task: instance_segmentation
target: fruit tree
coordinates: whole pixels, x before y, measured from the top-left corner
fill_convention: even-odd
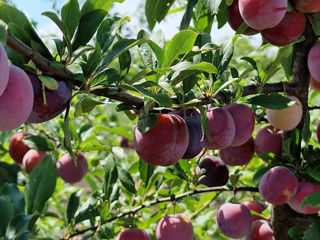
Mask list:
[[[130,27],[130,18],[138,18],[115,13],[112,9],[131,0],[57,0],[53,10],[44,9],[42,14],[54,23],[60,31],[48,36],[38,34],[37,23],[27,18],[23,9],[9,1],[0,1],[0,239],[49,239],[194,240],[228,239],[267,240],[314,240],[320,238],[320,125],[319,120],[320,100],[320,0],[137,0],[140,28]],[[164,34],[171,26],[155,31],[159,24],[178,12],[182,15],[173,20],[181,24],[172,37],[165,39]],[[229,27],[234,35],[221,43],[213,39],[219,29]]]

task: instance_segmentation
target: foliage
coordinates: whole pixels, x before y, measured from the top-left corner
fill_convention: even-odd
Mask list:
[[[181,160],[176,164],[167,168],[150,166],[142,161],[132,149],[120,147],[121,136],[132,142],[135,124],[142,133],[155,126],[154,113],[169,113],[174,108],[184,108],[197,105],[203,114],[206,110],[205,105],[220,106],[233,102],[245,102],[253,109],[258,123],[266,126],[265,108],[282,109],[293,103],[281,93],[263,94],[263,86],[281,81],[287,82],[292,78],[287,62],[292,60],[293,44],[277,49],[269,44],[265,44],[258,48],[251,46],[250,40],[237,34],[220,45],[212,43],[210,35],[215,22],[221,29],[226,23],[226,8],[233,1],[223,0],[191,0],[179,3],[179,9],[185,11],[181,23],[181,31],[165,42],[163,32],[134,31],[135,36],[124,37],[121,30],[130,19],[123,16],[110,16],[109,11],[115,1],[120,3],[125,0],[88,0],[81,4],[76,0],[68,0],[58,13],[45,11],[43,15],[51,19],[59,28],[63,37],[54,39],[55,47],[48,47],[36,32],[33,26],[22,12],[10,4],[0,1],[0,19],[5,23],[5,27],[0,27],[0,41],[4,41],[7,32],[1,28],[7,28],[12,36],[50,61],[49,66],[56,72],[65,68],[72,70],[72,78],[64,79],[74,91],[72,101],[65,112],[49,122],[38,124],[26,124],[17,130],[35,134],[23,140],[30,148],[51,152],[29,176],[13,162],[8,153],[9,139],[15,132],[0,132],[0,207],[2,214],[0,225],[0,237],[7,239],[48,239],[69,238],[84,229],[83,235],[93,239],[113,239],[123,227],[134,226],[144,229],[153,237],[157,222],[165,215],[183,212],[192,218],[196,239],[227,239],[217,229],[215,217],[218,206],[225,202],[235,202],[262,198],[257,192],[236,191],[241,188],[256,189],[264,172],[273,166],[282,165],[295,169],[295,156],[302,142],[302,160],[298,174],[320,184],[319,170],[319,144],[311,134],[315,132],[315,127],[319,114],[313,112],[307,118],[305,127],[302,132],[295,130],[284,144],[284,156],[280,159],[268,155],[270,162],[264,162],[256,155],[247,166],[230,168],[230,180],[227,186],[198,194],[204,186],[197,186],[196,168],[199,159]],[[89,161],[89,172],[81,182],[71,185],[64,183],[56,174],[54,161],[66,153],[83,152]],[[145,18],[151,30],[169,14],[171,6],[176,6],[173,0],[145,0]],[[11,63],[47,75],[32,59],[21,56],[7,45],[6,49]],[[305,239],[312,239],[319,232],[318,219],[313,218],[309,229],[304,233]],[[304,204],[310,203],[319,207],[319,193],[305,199]],[[311,89],[309,96],[309,105],[317,105],[317,93]],[[42,76],[46,86],[56,87],[53,78]],[[267,219],[271,219],[271,208],[261,214]],[[256,91],[247,93],[250,86],[254,86]],[[208,129],[204,119],[203,130]],[[210,98],[210,102],[202,101]]]

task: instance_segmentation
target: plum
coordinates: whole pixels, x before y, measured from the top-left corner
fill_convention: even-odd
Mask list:
[[[33,91],[31,82],[28,76],[24,71],[19,68],[15,66],[9,66],[9,80],[6,89],[0,97],[0,131],[9,131],[17,128],[26,121],[30,114],[32,109],[33,103]]]
[[[255,123],[255,117],[253,111],[247,106],[243,104],[232,104],[234,105],[227,106],[226,109],[231,115],[234,121],[235,125],[235,135],[233,140],[230,146],[239,146],[243,144],[248,141],[251,137],[254,129]]]
[[[30,173],[33,169],[39,165],[41,160],[47,156],[48,156],[48,152],[44,152],[33,149],[30,149],[24,156],[22,161],[22,165],[23,165],[27,173]]]
[[[282,133],[280,132],[275,132],[277,131],[273,128],[274,127],[269,125],[260,129],[257,134],[255,140],[255,149],[256,153],[260,156],[262,152],[271,152],[275,154],[275,156],[279,157],[279,159],[282,155],[282,146],[283,142]]]
[[[183,159],[190,159],[195,157],[200,153],[204,146],[203,135],[203,133],[201,125],[201,116],[199,112],[197,110],[193,109],[187,109],[185,113],[186,113],[186,116],[185,121],[187,125],[189,134],[189,141],[187,149],[185,153],[182,158]],[[184,116],[183,110],[177,113],[177,114],[183,118]]]
[[[255,200],[250,200],[252,201],[246,201],[241,203],[249,208],[249,210],[256,212],[260,214],[267,208],[267,205],[263,202],[262,202]],[[263,219],[261,217],[252,215],[252,221],[257,221],[255,220]]]
[[[279,0],[275,1],[265,0],[239,0],[239,10],[241,15],[243,19],[247,24],[250,27],[256,30],[261,30],[274,27],[274,26],[278,25],[284,16],[286,11],[287,5],[287,0]]]
[[[156,239],[159,240],[192,240],[194,235],[193,231],[193,227],[191,222],[189,218],[183,214],[178,214],[171,216],[167,216],[161,219],[158,223],[156,229]]]
[[[242,17],[241,16],[239,11],[238,0],[234,0],[232,3],[232,5],[228,7],[227,12],[227,20],[229,24],[233,30],[237,31],[238,29],[242,24],[244,22]],[[242,34],[247,35],[253,35],[258,33],[258,31],[253,29],[249,27],[247,27],[242,33]]]
[[[176,163],[182,158],[186,151],[188,146],[189,140],[189,135],[187,126],[185,121],[179,116],[175,114],[157,114],[157,123],[153,128],[146,132],[142,134],[136,126],[134,133],[134,147],[138,155],[142,160],[151,165],[163,166],[167,166],[172,165]]]
[[[263,176],[260,182],[259,187],[259,191],[261,195],[264,199],[272,204],[276,205],[280,205],[285,203],[289,201],[291,197],[295,194],[298,188],[298,180],[294,174],[287,168],[282,166],[276,166],[267,171]]]
[[[252,223],[251,232],[243,239],[245,240],[274,240],[273,233],[273,232],[268,222],[264,220],[257,220]]]
[[[230,113],[224,108],[216,108],[209,109],[207,112],[208,124],[208,128],[210,132],[210,134],[206,133],[205,142],[205,148],[210,149],[222,149],[228,147],[232,142],[234,138],[235,134],[235,125],[232,117]]]
[[[80,181],[85,175],[88,171],[88,164],[87,160],[83,154],[79,153],[80,154],[75,154],[77,163],[76,167],[70,155],[68,154],[63,155],[56,163],[56,165],[58,176],[62,178],[65,182],[70,183],[75,183]]]
[[[54,118],[64,111],[69,101],[71,100],[72,92],[68,87],[65,82],[60,80],[56,80],[59,86],[57,90],[52,90],[45,88],[46,105],[44,101],[42,87],[42,83],[36,75],[31,73],[27,73],[31,81],[34,93],[34,102],[33,106],[32,111],[26,122],[31,123],[40,123],[48,121]]]
[[[31,135],[30,133],[26,133],[20,132],[21,133],[17,133],[12,136],[9,143],[9,153],[12,159],[16,162],[20,164],[22,164],[22,162],[24,155],[31,149],[23,143],[23,139],[27,136]]]
[[[121,231],[118,235],[116,239],[117,240],[150,240],[150,238],[149,236],[144,230],[136,228],[128,228],[121,230]]]
[[[320,63],[319,65],[320,59],[320,44],[318,43],[319,44],[315,44],[310,50],[308,54],[308,61],[307,63],[310,73],[314,79],[315,80],[319,82],[320,82]]]
[[[320,91],[320,82],[315,80],[311,75],[310,78],[309,84],[310,88],[311,88],[316,91]]]
[[[252,222],[251,218],[252,218],[250,211],[246,206],[242,204],[228,203],[223,203],[225,204],[221,205],[217,212],[216,219],[216,221],[221,232],[225,235],[232,238],[239,238],[243,237],[248,234],[249,234],[251,227]]]
[[[320,207],[311,207],[309,204],[305,205],[302,209],[300,206],[301,202],[308,196],[313,193],[318,192],[320,192],[320,185],[317,185],[313,183],[309,182],[305,180],[302,180],[299,184],[296,192],[291,198],[288,202],[288,204],[291,208],[297,212],[304,214],[314,214],[319,212],[320,211]]]
[[[201,169],[205,168],[206,172],[205,171],[204,176],[200,177],[199,182],[197,183],[205,185],[209,187],[221,186],[225,185],[228,181],[229,177],[229,172],[227,167],[223,162],[222,160],[216,157],[212,156],[207,156],[200,162],[199,167]]]
[[[271,109],[267,109],[266,112],[267,118],[269,122],[274,128],[279,129],[286,131],[289,131],[293,129],[298,125],[301,120],[303,111],[301,103],[299,99],[293,96],[288,96],[288,98],[296,102],[292,105],[286,108],[279,110]]]
[[[2,45],[0,45],[0,74],[1,72],[0,81],[0,96],[2,95],[6,88],[8,83],[9,77],[9,71],[8,58],[6,53]]]
[[[293,0],[293,4],[294,8],[301,12],[307,13],[311,13],[318,12],[320,11],[320,1],[318,0]]]
[[[226,165],[233,166],[239,166],[243,165],[248,164],[253,157],[255,152],[254,147],[254,141],[252,137],[251,137],[247,142],[239,146],[235,147],[228,147],[219,151],[219,155],[220,157]]]
[[[283,46],[288,44],[292,42],[302,35],[306,27],[306,18],[305,14],[293,10],[291,11],[286,13],[284,17],[279,24],[274,27],[266,29],[261,32],[264,39],[266,41],[274,45],[279,46]]]

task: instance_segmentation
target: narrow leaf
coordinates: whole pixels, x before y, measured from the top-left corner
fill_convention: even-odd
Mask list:
[[[191,31],[187,30],[183,30],[174,36],[170,42],[166,50],[165,55],[164,61],[162,67],[166,67],[171,66],[180,54],[188,53],[186,52],[191,51],[196,39],[198,35],[198,33]]]
[[[41,212],[44,205],[46,201],[50,198],[53,193],[55,189],[57,176],[56,167],[54,162],[51,156],[48,156],[43,159],[37,167],[31,171],[29,176],[29,180],[25,188],[26,209],[28,214],[32,214],[33,212],[37,210]]]
[[[254,105],[257,105],[266,108],[270,109],[274,109],[278,110],[286,108],[291,105],[295,104],[295,102],[288,98],[279,94],[273,93],[275,94],[263,95],[259,95],[246,100],[246,104],[247,103]]]

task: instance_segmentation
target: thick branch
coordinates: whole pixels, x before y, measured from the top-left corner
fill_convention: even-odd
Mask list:
[[[14,37],[8,32],[7,37],[7,45],[18,53],[24,57],[25,57],[32,60],[38,68],[42,71],[44,75],[50,76],[54,76],[60,79],[67,80],[71,80],[74,78],[74,74],[70,71],[66,69],[65,68],[61,69],[54,68],[50,66],[50,61],[38,53],[34,51],[28,46],[26,45],[18,39]]]
[[[308,96],[309,80],[310,74],[308,70],[307,61],[307,57],[310,49],[314,44],[317,38],[314,34],[311,23],[308,21],[304,35],[306,39],[302,42],[295,44],[294,49],[294,57],[292,75],[292,84],[296,87],[296,91],[293,95],[300,99],[303,109],[303,115],[300,123],[297,128],[298,128],[301,134],[302,128],[303,130],[305,116],[308,110]],[[275,240],[290,240],[288,233],[289,228],[293,226],[288,220],[288,218],[295,218],[300,215],[286,205],[279,206],[274,206],[274,216],[272,222]],[[297,166],[299,166],[301,161],[301,136],[300,139],[299,149],[295,153],[293,157]],[[288,138],[290,136],[290,132],[285,132],[285,138]]]
[[[191,191],[183,193],[184,194],[176,195],[174,198],[170,197],[159,199],[146,203],[143,204],[129,211],[124,212],[117,215],[102,222],[99,226],[123,217],[136,214],[137,212],[145,208],[161,203],[180,200],[188,196],[192,196],[197,194],[213,192],[225,192],[229,191],[236,192],[244,192],[242,191],[249,192],[259,192],[258,188],[248,187],[240,187],[233,190],[223,187],[211,187],[213,188],[208,188],[198,189]],[[78,235],[83,234],[89,231],[96,231],[98,227],[98,225],[97,225],[81,230],[77,231],[73,234],[69,236],[65,239],[68,239]],[[62,240],[65,238],[61,239]]]

